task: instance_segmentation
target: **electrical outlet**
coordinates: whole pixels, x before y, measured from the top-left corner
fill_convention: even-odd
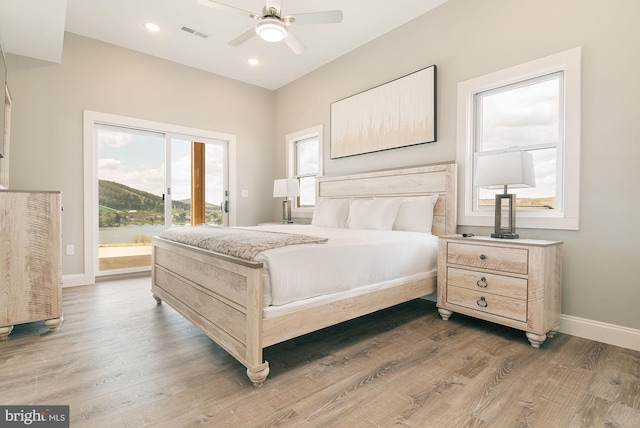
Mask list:
[[[249,195],[249,191],[247,190],[241,190],[241,197],[248,197]]]
[[[70,256],[75,254],[75,246],[71,244],[70,245],[66,245],[66,255]]]

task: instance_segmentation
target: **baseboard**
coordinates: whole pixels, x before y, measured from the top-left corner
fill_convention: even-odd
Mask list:
[[[566,315],[561,315],[561,321],[560,332],[579,337],[601,342],[634,350],[640,351],[640,330],[625,327]]]
[[[105,280],[109,280],[121,278],[127,278],[143,276],[151,276],[151,268],[145,269],[133,268],[135,269],[120,269],[113,272],[118,272],[115,274],[105,274],[94,276],[83,273],[76,274],[62,275],[62,288],[89,285],[94,284],[98,281]]]
[[[88,277],[84,274],[71,274],[69,275],[63,275],[62,280],[63,288],[69,287],[86,285],[94,283],[93,281],[89,281]]]

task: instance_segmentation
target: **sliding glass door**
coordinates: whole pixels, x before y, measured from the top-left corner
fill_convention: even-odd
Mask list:
[[[95,124],[98,162],[98,270],[101,275],[149,269],[151,262],[151,237],[160,233],[164,227],[205,223],[220,225],[228,225],[228,146],[226,141],[210,139],[186,135],[175,135],[109,124]]]

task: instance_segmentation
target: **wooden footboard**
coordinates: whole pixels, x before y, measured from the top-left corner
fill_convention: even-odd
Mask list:
[[[248,376],[256,386],[261,386],[269,372],[268,362],[262,360],[262,316],[263,264],[223,255],[154,237],[153,244],[152,292],[157,301],[164,301],[195,325],[246,367]]]

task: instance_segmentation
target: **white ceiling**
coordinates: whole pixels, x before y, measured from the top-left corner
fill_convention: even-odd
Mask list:
[[[227,46],[228,42],[256,24],[252,19],[198,5],[196,0],[1,0],[0,5],[0,32],[7,52],[52,62],[62,62],[63,35],[65,31],[106,42],[269,89],[276,89],[300,77],[428,11],[443,4],[446,0],[282,0],[282,11],[284,15],[330,10],[343,10],[344,20],[339,24],[293,25],[289,28],[308,48],[302,55],[296,55],[283,43],[268,43],[255,37],[238,47]],[[219,2],[252,12],[261,12],[266,0],[219,0]],[[159,33],[151,33],[143,27],[148,20],[156,23],[162,28]],[[180,29],[185,26],[208,35],[208,38],[197,37]],[[258,66],[249,66],[247,61],[251,56],[262,61]]]

